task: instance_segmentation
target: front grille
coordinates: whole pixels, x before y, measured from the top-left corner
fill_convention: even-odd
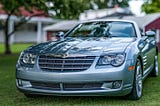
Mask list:
[[[51,56],[45,55],[40,55],[39,58],[39,64],[40,68],[44,71],[57,72],[73,72],[87,70],[92,64],[95,58],[95,56],[91,56],[77,57],[68,57],[64,58]]]
[[[103,83],[51,83],[37,82],[33,82],[31,81],[32,88],[41,89],[54,90],[58,90],[59,91],[60,90],[69,91],[72,90],[70,91],[77,90],[90,90],[101,89],[101,85],[102,87]]]

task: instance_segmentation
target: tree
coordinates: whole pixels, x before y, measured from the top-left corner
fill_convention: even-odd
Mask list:
[[[159,9],[160,4],[160,0],[147,0],[142,6],[142,10],[147,13],[151,13],[160,12],[160,7]]]
[[[108,5],[107,5],[109,0],[94,0],[90,3],[92,4],[92,8],[94,9],[94,5],[95,3],[98,7],[98,9],[103,9],[108,7]],[[94,4],[93,5],[93,3],[94,3]]]
[[[108,7],[112,7],[111,8],[115,7],[115,5],[119,7],[125,8],[123,7],[129,7],[128,1],[130,0],[107,0],[108,2],[107,3]]]
[[[54,5],[52,9],[53,10],[54,10],[56,14],[54,17],[62,19],[78,19],[80,13],[84,12],[84,10],[87,10],[91,8],[90,0],[54,0],[53,3],[54,1]]]
[[[55,14],[54,18],[67,19],[78,19],[79,15],[86,10],[93,9],[103,9],[109,7],[113,8],[116,4],[117,5],[120,7],[126,7],[130,6],[128,4],[128,0],[53,0],[54,4],[53,8],[51,9],[54,10]]]
[[[23,8],[28,11],[28,12],[33,13],[33,9],[39,10],[43,10],[44,11],[43,15],[46,11],[47,13],[48,7],[46,5],[46,0],[1,0],[0,3],[0,4],[2,8],[0,9],[4,10],[4,11],[7,15],[7,17],[5,21],[1,21],[1,22],[3,29],[5,37],[5,54],[11,54],[10,44],[9,43],[10,37],[16,30],[17,32],[18,27],[19,27],[24,24],[28,22],[33,16],[42,15],[42,13],[40,14],[35,14],[32,16],[26,17],[21,15],[21,9]],[[11,32],[9,32],[9,25],[11,18],[13,15],[19,17],[19,21],[15,26],[13,31]]]

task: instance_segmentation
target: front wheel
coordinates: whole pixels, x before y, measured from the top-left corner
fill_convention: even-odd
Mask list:
[[[142,96],[142,87],[143,89],[142,82],[142,70],[141,63],[139,59],[137,59],[135,70],[134,78],[133,83],[133,87],[131,93],[128,95],[129,99],[136,100],[140,99]]]

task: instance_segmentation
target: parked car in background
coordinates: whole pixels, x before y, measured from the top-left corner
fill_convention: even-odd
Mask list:
[[[150,74],[153,76],[158,76],[158,48],[155,39],[155,33],[151,31],[147,31],[143,37],[136,23],[132,21],[122,20],[95,20],[82,23],[78,25],[64,35],[61,33],[59,41],[52,41],[35,45],[28,48],[22,52],[17,63],[16,68],[16,82],[17,88],[27,96],[38,95],[79,96],[126,96],[132,99],[137,100],[141,98],[142,94],[143,84],[143,80]]]

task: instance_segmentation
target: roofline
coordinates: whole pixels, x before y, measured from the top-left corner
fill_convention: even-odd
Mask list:
[[[80,21],[80,23],[92,22],[99,21],[113,21],[124,22],[137,23],[135,21],[129,20],[117,19],[95,19],[97,20],[93,19],[95,20],[90,20]]]
[[[145,23],[141,26],[144,27],[145,27],[150,24],[154,21],[158,19],[159,17],[160,19],[160,12],[157,13],[147,14],[146,13],[146,17],[148,15],[153,15],[157,14],[158,16],[153,20],[147,23]]]
[[[146,24],[143,25],[143,27],[146,27],[147,26],[156,20],[160,18],[160,16],[151,21]]]
[[[37,16],[33,17],[27,22],[48,22],[55,23],[60,21],[62,20],[56,19],[55,19],[48,17],[35,17]],[[4,20],[8,18],[6,17],[9,15],[1,14],[0,15],[0,19]],[[21,18],[13,15],[11,17],[12,20],[19,21],[19,18]],[[26,18],[27,18],[27,17],[26,16]]]
[[[81,21],[79,20],[63,20],[59,22],[51,25],[49,25],[43,28],[44,31],[52,31],[53,30],[52,26],[59,24],[62,24],[64,22],[73,22],[77,23],[77,25],[81,23]],[[62,29],[61,28],[61,30],[62,30]],[[64,30],[64,29],[63,28],[63,30]]]

